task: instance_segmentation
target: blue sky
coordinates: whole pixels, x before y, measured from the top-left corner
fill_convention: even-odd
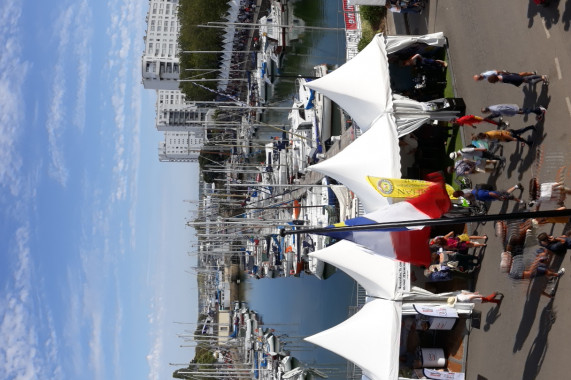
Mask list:
[[[24,0],[0,0],[0,44],[4,47],[0,59],[0,316],[0,379],[55,379],[170,378],[174,368],[167,363],[188,362],[194,354],[190,349],[179,349],[181,328],[175,321],[196,321],[196,280],[186,272],[195,262],[187,254],[194,234],[184,223],[191,205],[182,201],[197,199],[197,165],[158,163],[157,144],[163,137],[154,129],[154,91],[142,89],[140,66],[148,2],[143,0],[55,0],[48,2]]]

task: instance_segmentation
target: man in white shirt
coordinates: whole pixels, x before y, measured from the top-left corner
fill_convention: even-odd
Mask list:
[[[536,113],[536,120],[542,120],[546,111],[545,107],[541,106],[533,108],[522,108],[515,104],[497,104],[481,108],[481,112],[485,114],[489,114],[485,119],[491,119],[504,116],[513,116],[519,114],[523,115],[527,115],[530,113]]]

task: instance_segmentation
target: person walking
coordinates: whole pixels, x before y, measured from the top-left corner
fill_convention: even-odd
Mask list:
[[[536,257],[529,267],[529,269],[523,271],[522,276],[523,279],[529,279],[540,276],[545,276],[551,278],[557,278],[562,276],[565,272],[565,268],[561,268],[556,272],[548,268],[548,264],[551,259],[551,255],[546,248],[542,247],[537,249]]]
[[[478,303],[494,303],[499,304],[505,296],[501,293],[496,291],[487,296],[484,296],[478,292],[471,292],[466,290],[462,290],[455,293],[455,299],[449,300],[448,303],[453,305],[455,301],[459,302]]]
[[[542,106],[534,107],[536,108],[524,108],[520,107],[516,104],[497,104],[495,105],[491,105],[487,107],[483,107],[480,111],[484,114],[489,114],[485,119],[493,119],[498,117],[509,116],[513,116],[517,114],[526,115],[526,116],[530,113],[536,113],[536,120],[542,120],[546,112],[546,108]]]
[[[535,84],[540,81],[542,81],[544,85],[548,85],[549,83],[547,75],[535,75],[537,74],[523,76],[519,74],[513,73],[504,74],[492,75],[487,78],[489,83],[497,83],[499,82],[504,83],[511,84],[517,87],[524,83],[531,85]]]
[[[411,13],[422,14],[423,9],[420,2],[416,2],[411,5],[408,6],[403,4],[399,4],[399,2],[394,0],[391,0],[386,2],[385,6],[390,12],[397,13]]]
[[[460,157],[470,159],[476,161],[484,159],[491,161],[495,163],[501,163],[505,162],[505,158],[499,156],[492,153],[486,148],[481,148],[470,146],[461,149],[455,152],[450,153],[450,157],[453,161]]]
[[[439,68],[445,68],[449,65],[445,61],[434,59],[426,58],[419,54],[415,54],[405,61],[403,63],[404,66],[413,66]]]
[[[512,200],[517,202],[523,205],[524,202],[512,194],[515,190],[519,189],[523,191],[523,186],[519,183],[504,191],[490,190],[482,188],[469,189],[459,190],[454,192],[453,195],[455,197],[463,197],[471,202],[477,200],[485,202],[492,201],[501,201]]]
[[[537,237],[540,246],[541,246],[556,254],[560,255],[565,253],[571,246],[571,237],[564,235],[559,237],[555,237],[544,232],[541,232]]]
[[[495,130],[479,133],[472,138],[475,140],[483,140],[481,139],[493,140],[503,142],[515,141],[519,141],[523,144],[527,144],[529,146],[533,145],[533,139],[524,140],[520,135],[530,130],[536,131],[536,127],[531,125],[520,129]]]
[[[487,245],[484,243],[477,243],[472,240],[483,240],[487,241],[488,238],[486,234],[481,236],[477,235],[462,234],[455,236],[454,230],[445,235],[437,236],[429,240],[429,246],[434,247],[440,247],[446,250],[465,250],[469,248],[481,247],[485,247]],[[440,262],[445,262],[445,257],[443,251],[439,253]]]
[[[465,115],[452,121],[453,124],[457,125],[464,126],[468,125],[474,128],[476,128],[477,127],[473,124],[478,124],[484,122],[485,122],[498,126],[501,124],[491,119],[484,119],[483,117],[472,115]]]
[[[464,159],[459,160],[455,162],[454,166],[450,166],[446,169],[449,174],[456,172],[456,176],[464,176],[476,173],[484,173],[493,172],[496,168],[489,168],[484,165],[484,168],[478,167],[478,162],[468,159],[462,158]],[[488,164],[487,160],[485,161],[481,161],[480,163]]]
[[[476,82],[477,81],[487,80],[490,76],[495,75],[509,74],[511,73],[505,70],[488,70],[478,74],[474,75],[473,78]],[[536,73],[534,72],[519,72],[518,75],[522,76],[526,76],[533,75]]]

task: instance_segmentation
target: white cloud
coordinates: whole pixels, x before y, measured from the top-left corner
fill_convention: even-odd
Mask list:
[[[17,259],[15,269],[12,276],[11,287],[5,290],[0,299],[0,344],[0,359],[3,364],[2,368],[5,378],[32,379],[43,377],[56,379],[61,378],[61,369],[57,364],[57,339],[50,312],[42,313],[34,303],[34,299],[31,295],[33,288],[32,283],[42,282],[39,278],[34,278],[29,245],[30,231],[28,224],[17,229],[15,236],[15,248],[13,253]],[[40,322],[44,324],[43,332],[46,336],[45,340],[40,341],[36,325]],[[41,313],[39,322],[35,320],[35,316]]]
[[[166,289],[165,285],[167,281],[166,274],[165,260],[159,260],[157,256],[153,265],[153,274],[148,289],[154,289],[154,294],[150,302],[151,313],[148,316],[150,327],[151,348],[147,356],[147,360],[149,367],[149,374],[148,378],[151,380],[157,380],[161,378],[161,370],[164,366],[166,358],[164,357],[165,353],[166,327],[165,328],[166,318],[166,301],[163,295]],[[159,232],[161,236],[158,241],[164,241],[165,235],[164,226]],[[165,247],[160,246],[159,252]]]
[[[108,313],[113,314],[112,310],[106,310],[106,295],[108,291],[108,283],[110,276],[110,265],[105,262],[110,253],[104,248],[99,247],[92,240],[96,240],[98,235],[86,237],[81,243],[84,248],[80,248],[80,256],[82,264],[82,272],[77,276],[80,280],[79,284],[71,284],[75,287],[69,290],[70,293],[77,291],[81,292],[80,304],[81,304],[79,317],[82,322],[81,326],[83,330],[80,334],[88,332],[86,336],[87,344],[87,355],[86,362],[82,371],[84,371],[86,365],[90,370],[94,379],[107,379],[107,365],[105,351],[108,336],[103,333],[103,322]]]
[[[76,24],[76,30],[74,34],[75,47],[74,51],[77,62],[77,85],[76,96],[77,102],[75,106],[75,111],[73,121],[74,125],[83,131],[85,124],[87,85],[87,81],[90,71],[90,63],[92,60],[90,47],[92,43],[92,31],[90,26],[92,23],[92,15],[88,5],[87,0],[83,0],[78,6],[77,15],[75,18]]]
[[[56,51],[57,55],[56,61],[53,71],[53,79],[52,88],[49,95],[50,102],[46,125],[48,136],[48,147],[50,155],[50,160],[49,174],[64,187],[68,184],[69,170],[64,155],[64,149],[62,135],[66,128],[69,118],[79,130],[84,130],[87,86],[87,81],[90,70],[91,53],[90,48],[92,31],[91,26],[91,14],[87,1],[83,0],[81,3],[68,6],[59,16],[54,23],[59,26],[54,37],[58,44]],[[75,103],[72,103],[73,115],[68,115],[66,98],[70,96],[67,92],[71,84],[68,79],[70,67],[75,67],[77,75],[73,79],[77,81],[74,97]],[[70,57],[74,57],[73,64],[70,64]]]
[[[68,7],[59,16],[55,23],[60,26],[57,30],[55,38],[58,40],[57,55],[57,60],[53,70],[54,74],[52,88],[49,95],[50,103],[46,124],[46,128],[48,135],[48,147],[51,159],[49,169],[49,174],[63,186],[65,187],[69,176],[69,172],[66,166],[63,151],[63,145],[61,141],[61,135],[65,125],[65,119],[64,98],[66,87],[66,80],[65,69],[66,55],[71,33],[70,27],[74,16],[73,7]]]
[[[120,291],[117,291],[115,303],[116,315],[114,328],[113,355],[113,362],[115,370],[114,378],[119,379],[123,376],[121,372],[123,368],[122,363],[121,351],[122,345],[121,336],[122,332],[123,320],[123,307],[119,295]],[[117,271],[117,267],[115,267],[115,276],[116,284],[115,288],[118,289],[120,288],[120,284],[118,280],[121,277]]]
[[[111,104],[113,109],[115,126],[114,139],[115,146],[114,153],[114,188],[112,202],[126,200],[129,196],[130,206],[129,214],[130,242],[130,247],[135,249],[136,233],[136,217],[137,185],[140,156],[140,137],[141,91],[140,82],[141,78],[140,65],[136,63],[129,66],[124,62],[135,62],[140,59],[140,53],[143,49],[142,40],[144,33],[147,4],[136,0],[120,0],[107,2],[112,14],[107,32],[111,42],[111,48],[108,54],[105,72],[114,74],[110,77],[112,91]]]
[[[17,145],[22,129],[23,100],[22,87],[31,64],[21,58],[22,45],[21,47],[19,22],[22,10],[22,4],[20,0],[0,2],[0,46],[4,47],[0,58],[0,186],[8,188],[13,196],[19,195],[21,184],[19,174],[22,164],[22,158],[18,150]]]
[[[165,313],[164,305],[160,299],[158,303],[153,309],[152,316],[148,321],[155,321],[151,327],[151,336],[152,342],[150,351],[146,358],[150,369],[148,378],[151,380],[156,380],[161,378],[161,367],[163,367],[165,363],[164,353],[165,345],[165,330],[163,326],[164,323]]]
[[[89,341],[90,355],[90,366],[94,373],[94,379],[106,379],[104,368],[105,368],[103,354],[102,327],[103,319],[101,313],[103,311],[99,310],[96,312],[92,312],[91,317],[91,332]]]
[[[81,340],[77,338],[81,335],[83,319],[81,312],[81,300],[82,294],[78,291],[74,291],[68,293],[68,300],[69,310],[68,308],[65,324],[64,337],[66,346],[70,348],[69,350],[70,354],[67,360],[71,362],[71,368],[74,372],[75,377],[80,375],[87,365],[83,361],[83,348]],[[67,270],[67,280],[68,288],[71,289],[77,288],[78,284],[80,283],[80,279],[77,273],[69,268]]]

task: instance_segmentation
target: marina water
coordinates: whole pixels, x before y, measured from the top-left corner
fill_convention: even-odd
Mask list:
[[[346,360],[328,351],[304,342],[303,338],[327,329],[347,319],[350,305],[355,305],[356,283],[341,271],[338,272],[326,280],[319,280],[315,276],[302,274],[300,278],[291,277],[255,280],[249,279],[247,283],[247,301],[251,309],[256,311],[262,317],[265,327],[274,328],[276,335],[288,334],[282,339],[287,343],[285,349],[290,350],[292,355],[312,367],[323,368],[330,378],[342,379],[346,378]],[[273,91],[273,96],[269,102],[273,106],[287,107],[291,105],[295,92],[295,75],[313,75],[313,67],[319,64],[340,65],[345,62],[345,35],[343,30],[327,30],[305,30],[300,39],[292,42],[292,46],[288,47],[281,72],[276,74],[281,76]],[[294,15],[304,21],[306,26],[312,26],[332,28],[342,28],[344,24],[341,0],[303,0],[288,4],[294,8]],[[287,124],[287,110],[266,110],[263,120],[268,123]],[[280,133],[274,129],[262,127],[259,131],[258,138],[264,139],[276,136]],[[333,131],[340,131],[339,117],[334,117]]]

